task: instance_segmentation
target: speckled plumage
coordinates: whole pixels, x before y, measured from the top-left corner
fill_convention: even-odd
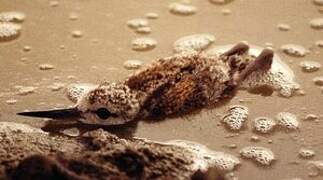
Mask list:
[[[272,50],[265,49],[261,55],[257,57],[248,54],[248,45],[241,43],[221,55],[210,56],[202,52],[193,52],[178,54],[157,60],[145,68],[138,71],[123,81],[116,83],[106,83],[102,84],[88,93],[81,97],[77,105],[82,112],[90,109],[93,113],[97,109],[104,107],[111,113],[112,118],[105,120],[98,119],[94,113],[85,117],[85,122],[95,124],[120,124],[137,119],[143,119],[149,117],[163,117],[169,115],[176,115],[201,107],[215,104],[225,98],[232,96],[237,86],[252,72],[259,69],[266,69],[270,68],[273,54]]]
[[[249,47],[246,43],[239,43],[226,52],[219,55],[208,55],[202,52],[187,52],[160,59],[143,69],[133,74],[123,81],[112,83],[105,82],[98,86],[89,88],[83,88],[79,89],[71,88],[70,96],[78,95],[71,98],[73,100],[78,99],[74,109],[58,111],[50,111],[23,113],[21,115],[44,117],[62,117],[62,113],[76,114],[81,117],[80,121],[87,124],[112,125],[123,124],[129,121],[151,117],[163,117],[169,115],[176,115],[205,106],[215,104],[224,98],[231,97],[241,82],[253,72],[259,70],[268,70],[271,66],[273,55],[272,49],[264,49],[262,53],[257,57],[247,54]],[[84,91],[83,95],[80,91]]]
[[[221,97],[230,80],[230,68],[227,62],[216,57],[209,57],[201,53],[194,53],[190,54],[180,54],[158,60],[150,66],[138,72],[131,76],[124,82],[130,89],[141,92],[146,95],[142,102],[141,112],[150,115],[168,115],[185,111],[190,109],[217,102]]]

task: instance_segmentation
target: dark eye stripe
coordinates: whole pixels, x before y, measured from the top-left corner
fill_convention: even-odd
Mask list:
[[[110,111],[109,111],[105,108],[100,108],[95,111],[95,112],[98,117],[103,120],[104,120],[108,119],[111,115]]]

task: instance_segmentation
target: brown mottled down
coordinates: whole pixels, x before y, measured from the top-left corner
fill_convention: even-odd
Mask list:
[[[160,59],[144,69],[139,71],[131,76],[123,83],[132,90],[146,95],[141,100],[141,112],[140,117],[142,118],[144,114],[149,116],[162,115],[167,115],[185,112],[192,109],[216,103],[224,98],[232,96],[235,90],[246,77],[256,70],[268,70],[272,62],[273,53],[271,49],[266,49],[257,57],[250,56],[247,52],[249,47],[243,43],[239,43],[227,52],[219,56],[209,56],[203,53],[187,53],[179,54],[166,58]]]
[[[125,83],[130,89],[145,93],[146,97],[142,102],[142,111],[144,111],[150,115],[167,115],[176,113],[193,108],[199,107],[207,104],[214,103],[220,98],[226,86],[225,85],[230,79],[229,73],[230,69],[227,63],[223,61],[219,61],[213,57],[209,57],[202,54],[192,53],[194,54],[183,54],[175,55],[171,57],[159,60],[145,69],[138,72],[127,79]]]

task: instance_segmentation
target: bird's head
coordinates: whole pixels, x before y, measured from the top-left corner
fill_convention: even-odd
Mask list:
[[[51,110],[47,111],[34,111],[17,113],[20,115],[36,117],[41,117],[57,119],[74,119],[76,118],[83,123],[87,124],[104,125],[118,125],[126,123],[135,119],[140,111],[140,106],[139,97],[138,93],[133,91],[127,86],[123,84],[115,83],[104,83],[88,91],[81,96],[80,96],[75,106],[71,108]]]

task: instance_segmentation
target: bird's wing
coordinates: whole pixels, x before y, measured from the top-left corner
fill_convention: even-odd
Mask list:
[[[66,89],[66,95],[68,99],[75,103],[78,101],[81,96],[93,89],[97,87],[99,85],[96,85],[88,83],[76,83],[74,84],[70,84]]]
[[[126,80],[126,84],[132,89],[142,91],[147,93],[151,93],[157,90],[165,84],[171,81],[176,79],[176,76],[180,74],[189,69],[194,68],[194,64],[192,64],[196,56],[189,54],[185,55],[176,55],[158,60],[153,63],[149,66],[143,69],[138,71]]]

